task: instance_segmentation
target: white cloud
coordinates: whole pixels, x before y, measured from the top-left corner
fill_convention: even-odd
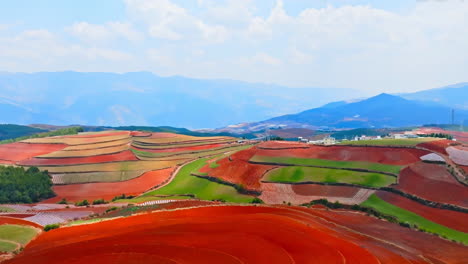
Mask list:
[[[294,86],[305,86],[340,87],[395,92],[429,88],[464,81],[468,75],[468,33],[468,1],[417,1],[414,6],[404,12],[396,12],[363,5],[346,5],[309,8],[290,13],[290,1],[277,1],[270,10],[259,10],[255,0],[197,0],[198,6],[194,9],[184,1],[158,0],[125,0],[128,17],[98,24],[82,21],[65,27],[67,33],[40,29],[12,33],[15,28],[0,31],[0,69],[11,71],[61,70],[70,69],[109,71],[149,70],[167,75],[184,75],[201,78],[227,78],[258,82],[270,82]]]
[[[195,40],[200,39],[204,41],[217,43],[225,41],[228,36],[228,32],[222,25],[208,24],[201,19],[190,14],[188,10],[175,4],[168,0],[126,0],[127,7],[136,19],[142,20],[147,24],[149,33],[152,37],[169,40]]]
[[[75,23],[71,26],[66,28],[66,31],[86,42],[96,44],[96,42],[106,42],[114,39],[120,37],[124,38],[130,41],[137,41],[142,40],[143,37],[141,33],[138,32],[133,29],[131,24],[127,23],[114,21],[102,25],[92,24],[85,22],[79,22]]]
[[[249,62],[254,63],[264,64],[270,66],[279,66],[283,63],[279,59],[272,56],[268,54],[263,52],[260,52],[256,54],[249,60]]]

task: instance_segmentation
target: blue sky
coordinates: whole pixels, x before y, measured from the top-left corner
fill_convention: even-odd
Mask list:
[[[466,81],[468,70],[468,19],[468,1],[451,0],[441,1],[424,0],[366,1],[340,0],[331,1],[293,0],[191,0],[98,0],[48,0],[36,1],[17,0],[3,1],[0,16],[0,71],[23,72],[75,70],[109,72],[150,71],[162,76],[181,75],[198,78],[222,78],[305,87],[334,87],[358,89],[373,92],[404,92],[426,89]]]

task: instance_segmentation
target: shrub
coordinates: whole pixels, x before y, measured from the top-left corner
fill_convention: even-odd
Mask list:
[[[95,200],[91,203],[94,205],[103,204],[107,204],[108,202],[103,199],[97,199],[99,200]]]
[[[56,203],[58,204],[68,204],[67,200],[64,198],[63,198],[58,202]]]
[[[115,207],[109,207],[111,208],[106,209],[105,213],[106,211],[106,213],[117,210],[119,208]]]
[[[78,202],[74,205],[78,206],[88,206],[89,204],[89,203],[85,198],[85,200]]]
[[[58,224],[48,224],[50,225],[46,225],[44,228],[44,232],[45,230],[46,232],[50,230],[59,228],[61,226]]]
[[[124,195],[126,194],[120,194],[122,195],[115,196],[112,200],[113,202],[117,200],[124,199],[131,199],[135,197],[135,196],[130,195],[128,196]]]
[[[253,204],[263,204],[264,203],[260,198],[256,197],[250,202]]]

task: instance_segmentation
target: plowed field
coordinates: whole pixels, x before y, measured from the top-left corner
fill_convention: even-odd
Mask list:
[[[54,186],[53,189],[57,196],[51,199],[47,200],[47,202],[57,202],[64,198],[65,198],[69,201],[77,201],[86,199],[93,200],[102,198],[106,200],[109,200],[116,196],[121,194],[132,195],[138,195],[146,191],[151,188],[160,184],[169,178],[174,168],[169,168],[160,170],[152,171],[147,172],[140,176],[131,180],[119,182],[103,183],[95,183],[75,184],[59,186]]]
[[[22,253],[5,263],[103,263],[283,263],[429,263],[429,257],[435,263],[448,263],[461,264],[468,256],[465,247],[359,214],[353,214],[358,221],[367,225],[358,226],[360,232],[373,234],[375,228],[382,232],[374,237],[365,235],[329,222],[339,222],[348,216],[343,213],[314,209],[231,206],[222,206],[157,212],[86,225],[61,228],[45,233],[30,243]],[[351,226],[355,221],[342,223],[346,226]],[[373,227],[370,231],[367,223]],[[403,243],[403,247],[395,246]],[[433,238],[429,243],[427,238]]]
[[[296,157],[301,158],[324,159],[342,161],[365,161],[369,162],[393,165],[405,165],[419,161],[419,157],[428,154],[429,152],[417,149],[403,148],[371,147],[360,147],[338,146],[311,146],[306,149],[287,149],[283,150],[265,149],[260,149],[261,145],[259,145],[259,149],[256,155],[262,156],[283,157]]]
[[[16,162],[34,157],[40,155],[64,149],[67,145],[61,144],[30,144],[19,142],[8,144],[0,145],[0,160],[12,161]]]
[[[398,189],[402,190],[428,200],[444,203],[448,203],[461,206],[468,207],[468,188],[464,186],[454,179],[443,165],[430,164],[422,162],[418,162],[402,170],[399,177]]]
[[[468,233],[468,221],[466,221],[468,214],[460,212],[449,210],[438,209],[423,205],[419,203],[395,194],[387,192],[379,191],[376,194],[377,196],[387,202],[404,209],[419,215],[429,220],[434,222],[448,227],[457,230]]]
[[[90,156],[86,157],[68,158],[34,158],[26,160],[19,162],[19,165],[26,166],[58,166],[65,165],[88,164],[105,163],[109,162],[128,161],[136,161],[138,160],[135,156],[130,150],[126,150],[118,153],[113,154]]]

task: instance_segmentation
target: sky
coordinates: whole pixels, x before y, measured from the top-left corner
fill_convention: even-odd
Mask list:
[[[2,1],[0,11],[0,71],[13,72],[61,71],[110,72],[149,71],[162,76],[178,75],[207,79],[232,79],[252,82],[271,83],[292,87],[328,87],[357,89],[373,93],[382,92],[398,93],[428,89],[468,81],[468,0],[394,0],[390,1],[326,0],[76,0]]]

